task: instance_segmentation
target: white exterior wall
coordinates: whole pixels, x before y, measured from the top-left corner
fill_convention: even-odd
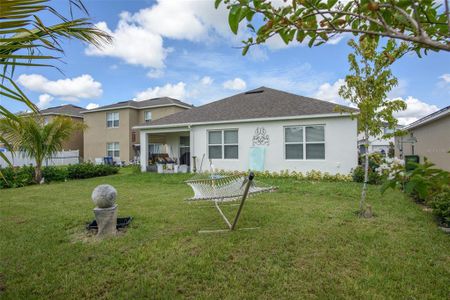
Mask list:
[[[266,146],[265,163],[264,169],[272,172],[286,170],[306,173],[307,171],[316,170],[323,172],[347,174],[353,168],[357,165],[357,122],[349,117],[334,117],[332,118],[323,118],[275,121],[266,121],[247,123],[234,123],[215,125],[196,125],[191,127],[191,156],[197,156],[197,168],[199,168],[201,159],[205,154],[205,159],[203,163],[203,170],[207,169],[209,165],[208,158],[208,130],[223,129],[238,129],[239,155],[239,159],[213,159],[213,165],[217,169],[246,171],[249,167],[249,150],[252,145],[252,138],[257,127],[264,127],[270,139],[270,145]],[[325,160],[285,160],[284,130],[284,126],[291,126],[294,125],[325,125]]]

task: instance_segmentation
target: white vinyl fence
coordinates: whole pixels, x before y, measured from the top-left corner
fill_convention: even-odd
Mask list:
[[[56,166],[74,164],[80,163],[79,150],[71,150],[69,151],[64,151],[58,152],[53,156],[43,162],[43,166]],[[5,151],[7,152],[3,152],[5,155],[14,166],[35,165],[35,160],[28,157],[20,152],[15,152],[13,156],[11,152]],[[8,166],[7,162],[0,157],[0,167],[6,167]]]

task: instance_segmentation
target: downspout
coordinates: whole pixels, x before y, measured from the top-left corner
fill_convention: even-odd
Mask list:
[[[192,130],[191,125],[188,125],[190,136],[190,153],[189,157],[190,163],[190,168],[193,168],[195,163],[194,163],[192,158],[194,153],[194,135],[192,134]]]

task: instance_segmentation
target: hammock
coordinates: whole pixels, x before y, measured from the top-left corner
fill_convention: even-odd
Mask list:
[[[273,191],[275,188],[270,186],[266,187],[256,185],[256,183],[245,176],[239,175],[224,176],[216,175],[211,175],[206,179],[192,179],[185,182],[194,190],[194,196],[186,200],[191,201],[197,201],[201,200],[214,201],[218,201],[222,202],[227,201],[234,201],[240,199],[244,194],[246,183],[250,184],[248,192],[249,195],[265,192]]]
[[[230,230],[234,230],[247,197],[258,193],[269,192],[276,190],[276,187],[268,186],[263,186],[254,182],[254,174],[251,172],[248,177],[240,175],[219,175],[201,174],[185,182],[194,190],[194,196],[186,200],[189,201],[213,201],[216,208],[228,226]],[[239,209],[234,219],[233,223],[231,223],[222,211],[219,205],[222,202],[235,201],[240,199]],[[215,232],[213,231],[199,231],[202,232]]]

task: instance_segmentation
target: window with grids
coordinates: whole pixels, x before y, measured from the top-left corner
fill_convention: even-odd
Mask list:
[[[110,143],[107,143],[107,156],[116,157],[116,158],[120,157],[120,149],[119,142],[114,142]]]
[[[209,159],[238,159],[238,130],[234,129],[232,130],[216,130],[208,131],[208,155]]]
[[[150,111],[145,111],[144,114],[144,119],[146,123],[150,122],[152,119],[152,112]]]
[[[107,114],[107,127],[110,128],[115,128],[119,127],[119,112],[110,112],[108,113]]]
[[[293,126],[285,127],[285,159],[300,160],[305,160],[325,159],[325,144],[324,125],[315,125],[313,126]]]

